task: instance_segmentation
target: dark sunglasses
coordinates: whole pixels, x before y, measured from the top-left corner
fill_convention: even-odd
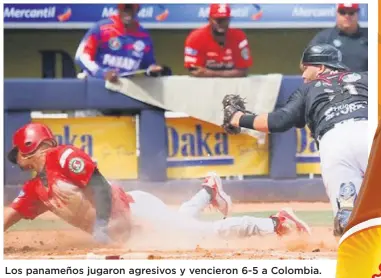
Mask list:
[[[338,11],[340,15],[348,15],[352,16],[358,12],[355,10],[340,10]]]

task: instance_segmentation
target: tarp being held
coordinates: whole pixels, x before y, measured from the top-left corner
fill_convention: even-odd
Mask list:
[[[222,124],[223,117],[222,106],[222,100],[225,95],[230,94],[238,94],[246,99],[247,103],[247,110],[257,113],[271,112],[274,108],[278,97],[282,80],[282,74],[271,74],[267,75],[255,75],[243,78],[198,78],[187,76],[173,76],[157,78],[137,77],[129,78],[122,78],[117,85],[106,81],[106,88],[110,90],[118,92],[140,101],[169,111],[185,113],[192,117],[218,125]],[[264,134],[251,130],[242,131],[259,139],[264,138]]]

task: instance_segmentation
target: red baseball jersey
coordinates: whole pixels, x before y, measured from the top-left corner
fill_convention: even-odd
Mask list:
[[[203,67],[215,70],[236,69],[246,69],[253,65],[253,61],[249,45],[246,35],[242,30],[238,29],[228,28],[226,36],[226,42],[224,46],[219,45],[214,39],[212,33],[211,27],[209,24],[201,28],[192,31],[185,41],[184,62],[185,68],[199,67]]]
[[[19,195],[13,202],[11,207],[21,214],[25,219],[33,219],[45,211],[50,211],[70,224],[87,232],[92,233],[96,215],[91,188],[87,186],[96,167],[90,156],[81,150],[73,146],[59,146],[48,151],[46,158],[46,165],[43,173],[25,183],[23,188]],[[120,188],[112,184],[112,208],[111,217],[109,223],[109,236],[115,240],[120,240],[123,236],[123,228],[127,236],[127,227],[131,227],[129,213],[129,204],[134,200]]]

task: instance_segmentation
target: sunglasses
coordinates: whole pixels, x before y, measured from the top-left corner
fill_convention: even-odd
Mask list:
[[[339,10],[338,12],[339,14],[344,16],[345,15],[353,16],[353,15],[357,13],[357,11],[355,10]]]

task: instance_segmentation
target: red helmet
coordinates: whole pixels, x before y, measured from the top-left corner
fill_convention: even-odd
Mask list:
[[[57,143],[51,130],[46,125],[38,123],[30,123],[25,125],[16,131],[13,136],[13,146],[12,150],[8,154],[8,158],[12,163],[17,164],[17,156],[18,152],[24,155],[32,154],[44,141],[52,141],[55,147]]]

